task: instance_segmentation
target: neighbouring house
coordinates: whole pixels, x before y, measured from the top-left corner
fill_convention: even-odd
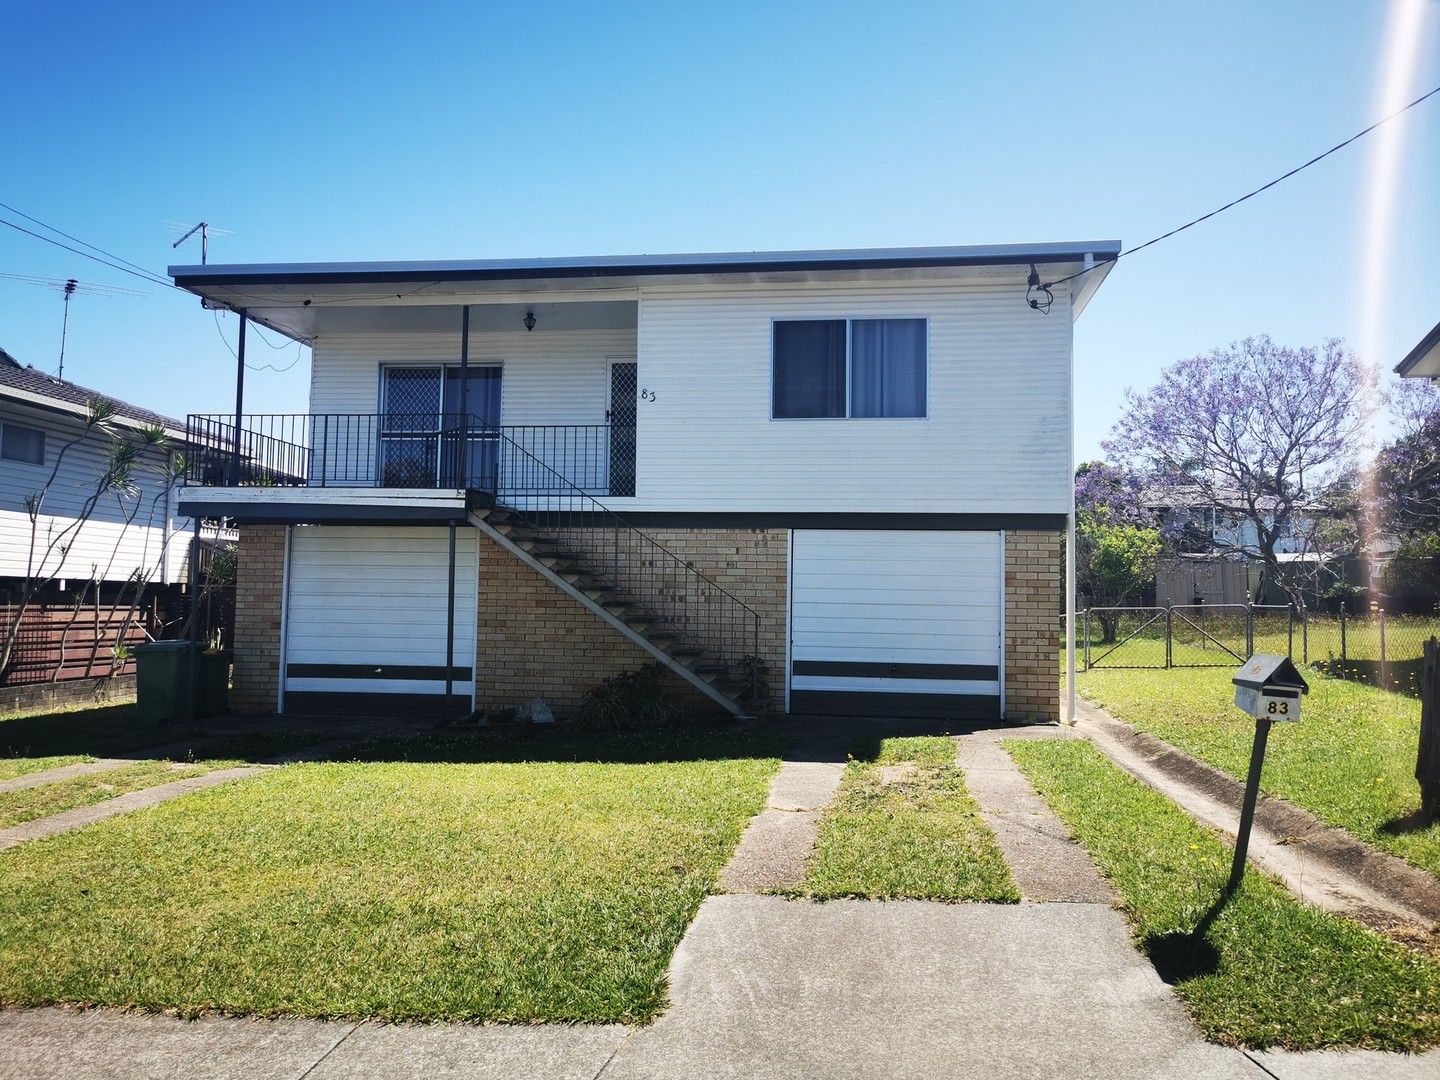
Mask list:
[[[1394,370],[1402,377],[1440,379],[1440,323],[1437,323],[1396,366]]]
[[[20,646],[0,677],[0,684],[38,682],[110,671],[113,650],[121,636],[128,644],[144,639],[159,591],[187,581],[192,523],[178,512],[178,476],[174,455],[183,450],[184,423],[24,365],[0,349],[0,631],[12,625],[27,590],[35,595],[25,611]],[[146,449],[130,470],[126,491],[101,490],[111,449],[120,440],[140,441],[139,433],[150,426],[164,429],[166,442]],[[105,424],[87,426],[86,418],[94,401],[107,401],[114,413]],[[44,495],[32,524],[33,498]],[[130,671],[122,659],[115,672]]]
[[[1163,523],[1167,532],[1174,535],[1186,554],[1210,557],[1258,557],[1260,553],[1259,534],[1255,520],[1231,507],[1217,506],[1199,492],[1188,497],[1182,492],[1149,492],[1145,498],[1146,507]],[[1319,533],[1323,520],[1320,507],[1313,507],[1293,513],[1289,520],[1279,524],[1275,546],[1275,553],[1289,555],[1314,553],[1321,544]],[[1277,530],[1274,511],[1261,505],[1259,515],[1267,530]],[[1235,495],[1235,505],[1243,502],[1242,496]]]
[[[177,266],[174,281],[213,306],[251,320],[313,347],[309,411],[304,414],[191,416],[190,436],[210,448],[193,460],[180,511],[237,522],[240,534],[234,703],[251,711],[454,710],[517,706],[538,695],[564,715],[600,680],[653,661],[665,666],[677,694],[736,715],[759,711],[1036,719],[1056,717],[1062,534],[1072,494],[1072,324],[1102,281],[1119,244],[1099,243],[445,262]],[[1027,277],[1061,284],[1047,314],[1026,304]]]

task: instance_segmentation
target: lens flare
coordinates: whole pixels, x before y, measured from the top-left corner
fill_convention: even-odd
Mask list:
[[[1388,275],[1399,182],[1407,143],[1407,126],[1415,121],[1408,114],[1376,130],[1367,172],[1360,219],[1361,270],[1358,351],[1361,359],[1376,375],[1365,403],[1365,425],[1372,447],[1379,445],[1384,391],[1379,379],[1389,284]],[[1426,23],[1437,6],[1424,0],[1392,0],[1387,14],[1378,67],[1374,107],[1376,115],[1386,115],[1402,106],[1414,96],[1417,74],[1428,36]],[[1366,465],[1361,483],[1364,506],[1375,506],[1376,489],[1373,469]],[[1362,544],[1368,549],[1373,539],[1374,524],[1369,513],[1362,515]]]

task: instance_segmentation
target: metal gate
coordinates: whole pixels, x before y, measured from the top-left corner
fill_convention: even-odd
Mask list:
[[[1297,645],[1308,660],[1308,635],[1302,620],[1297,642],[1295,612],[1287,607],[1231,604],[1138,607],[1099,607],[1084,609],[1076,647],[1082,653],[1084,669],[1117,668],[1229,667],[1244,661],[1257,651],[1295,656]]]

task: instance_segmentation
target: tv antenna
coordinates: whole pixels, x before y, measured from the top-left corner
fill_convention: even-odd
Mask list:
[[[172,244],[172,249],[176,249],[198,231],[200,235],[201,247],[201,261],[202,265],[206,264],[208,252],[208,242],[210,226],[207,222],[202,221],[189,229]]]
[[[139,297],[149,295],[149,292],[112,285],[86,282],[74,278],[56,279],[35,275],[8,273],[0,273],[0,278],[54,290],[62,293],[64,308],[60,349],[58,377],[63,378],[63,368],[68,326],[68,310],[71,299],[76,295],[116,296]]]

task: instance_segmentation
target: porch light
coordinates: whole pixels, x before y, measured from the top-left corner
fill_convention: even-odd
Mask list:
[[[533,331],[536,324],[536,318],[533,311],[526,311],[523,322],[527,332]]]

